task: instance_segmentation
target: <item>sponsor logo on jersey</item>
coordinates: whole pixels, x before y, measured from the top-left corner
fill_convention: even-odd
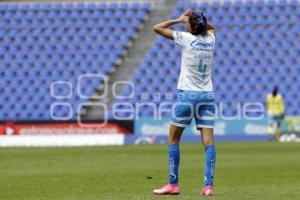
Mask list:
[[[200,40],[195,40],[190,43],[192,44],[190,44],[194,51],[195,50],[211,51],[213,51],[214,43],[212,42],[204,42]]]

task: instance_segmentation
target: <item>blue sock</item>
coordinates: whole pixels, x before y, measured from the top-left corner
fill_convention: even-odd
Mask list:
[[[213,185],[214,179],[215,167],[216,157],[215,146],[213,145],[209,145],[205,147],[206,164],[205,168],[205,172],[204,177],[205,175],[204,186]]]
[[[170,144],[168,145],[169,167],[169,174],[168,179],[169,184],[174,184],[178,183],[178,171],[180,159],[180,155],[179,144]]]

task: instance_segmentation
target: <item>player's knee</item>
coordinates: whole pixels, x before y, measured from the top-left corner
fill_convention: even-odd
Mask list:
[[[170,127],[168,141],[169,144],[178,144],[180,141],[181,136],[184,129],[183,127],[179,127],[171,124]]]
[[[205,147],[211,145],[215,144],[214,143],[213,140],[203,140],[203,146]]]
[[[205,147],[211,145],[215,144],[214,143],[213,134],[213,129],[201,128],[200,131],[202,139],[203,146]]]
[[[210,135],[203,135],[202,142],[204,147],[211,145],[215,144],[214,143],[213,137],[210,137]]]
[[[168,143],[171,144],[178,144],[180,141],[180,137],[178,135],[170,133],[168,139]]]

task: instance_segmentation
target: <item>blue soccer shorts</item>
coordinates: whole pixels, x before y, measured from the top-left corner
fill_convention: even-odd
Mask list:
[[[198,128],[213,128],[214,124],[215,112],[215,97],[214,92],[207,92],[185,91],[181,91],[177,96],[177,102],[173,105],[172,110],[172,118],[170,123],[177,126],[182,127],[186,127],[190,125],[193,118],[195,118],[196,126]]]

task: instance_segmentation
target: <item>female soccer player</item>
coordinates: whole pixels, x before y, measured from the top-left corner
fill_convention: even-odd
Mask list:
[[[178,173],[180,157],[179,143],[184,128],[190,125],[192,118],[195,118],[197,128],[200,130],[203,145],[204,145],[206,158],[204,178],[204,186],[199,194],[206,196],[213,195],[213,186],[216,157],[213,135],[214,117],[215,112],[214,95],[211,74],[211,69],[215,40],[215,28],[207,22],[207,18],[202,13],[198,13],[188,9],[179,18],[166,21],[155,25],[153,29],[156,33],[174,41],[182,47],[182,55],[181,70],[177,88],[181,91],[177,96],[177,101],[173,107],[172,119],[170,126],[168,142],[169,172],[168,184],[159,189],[155,189],[153,192],[158,195],[175,194],[179,194]],[[174,31],[168,27],[181,23],[186,24],[186,32]]]

